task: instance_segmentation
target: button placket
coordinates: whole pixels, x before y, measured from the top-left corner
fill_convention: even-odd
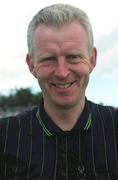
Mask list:
[[[62,180],[67,180],[67,137],[66,136],[64,137],[60,136],[59,139],[58,144],[59,142],[58,147],[59,145],[58,158],[58,178],[60,178]]]

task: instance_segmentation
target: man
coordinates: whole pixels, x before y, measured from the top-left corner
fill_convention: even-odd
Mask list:
[[[42,90],[43,97],[38,107],[34,107],[30,110],[15,117],[10,117],[6,119],[1,119],[0,124],[0,173],[1,179],[22,179],[29,180],[29,179],[52,180],[118,180],[118,123],[117,111],[115,108],[107,106],[101,106],[89,101],[85,97],[86,88],[88,83],[90,74],[96,65],[96,60],[97,52],[94,46],[92,28],[87,15],[81,10],[70,5],[56,4],[45,8],[38,12],[33,18],[29,25],[27,37],[29,51],[26,58],[27,63],[30,71],[38,81],[39,84]]]

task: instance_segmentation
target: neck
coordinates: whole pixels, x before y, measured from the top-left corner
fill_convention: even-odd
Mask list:
[[[56,107],[54,104],[54,107],[51,103],[51,105],[44,101],[44,106],[45,110],[55,124],[61,129],[65,131],[68,131],[72,129],[78,120],[84,108],[85,104],[85,98],[83,99],[81,99],[78,104],[73,106],[69,108],[62,108]]]

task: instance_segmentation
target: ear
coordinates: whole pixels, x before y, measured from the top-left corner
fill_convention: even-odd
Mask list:
[[[26,56],[26,62],[28,66],[30,72],[34,75],[33,70],[34,70],[34,66],[33,61],[30,55],[28,53]]]
[[[91,67],[91,71],[90,71],[91,73],[94,68],[95,68],[97,60],[97,49],[94,47],[92,50],[91,54],[90,63]]]

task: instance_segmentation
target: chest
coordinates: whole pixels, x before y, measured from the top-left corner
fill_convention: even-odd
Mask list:
[[[6,172],[6,177],[9,173],[10,177],[28,178],[32,177],[52,180],[52,179],[56,180],[60,179],[69,180],[80,178],[94,180],[98,180],[103,179],[109,180],[111,177],[113,180],[118,179],[118,170],[117,147],[117,141],[114,135],[108,134],[106,130],[100,129],[96,130],[92,127],[86,132],[79,132],[71,133],[56,135],[53,137],[48,137],[43,131],[41,136],[38,140],[35,136],[25,137],[19,141],[19,146],[18,143],[13,143],[16,144],[13,149],[9,142],[7,145],[4,162],[4,168],[5,166],[4,175]],[[12,139],[12,141],[16,142],[16,139]]]

